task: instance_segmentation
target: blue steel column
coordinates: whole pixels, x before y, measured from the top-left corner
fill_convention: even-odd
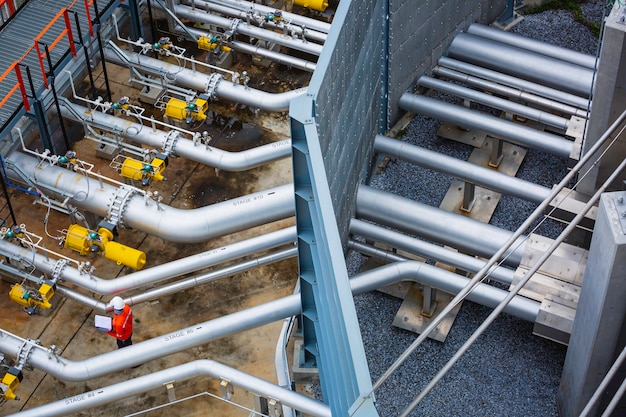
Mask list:
[[[305,356],[309,362],[305,365],[318,367],[324,401],[330,406],[333,416],[378,416],[371,393],[372,386],[352,296],[342,247],[330,195],[322,154],[319,143],[313,112],[315,101],[310,93],[292,101],[290,109],[297,234],[298,234],[299,270],[302,310],[302,322]]]

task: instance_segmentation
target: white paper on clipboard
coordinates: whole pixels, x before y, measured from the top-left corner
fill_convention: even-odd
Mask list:
[[[95,327],[101,330],[107,331],[111,331],[112,327],[112,321],[111,317],[99,315],[95,314]]]

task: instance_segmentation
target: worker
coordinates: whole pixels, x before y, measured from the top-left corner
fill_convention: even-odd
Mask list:
[[[116,296],[111,300],[114,316],[111,323],[111,330],[106,333],[116,338],[118,347],[121,348],[132,345],[133,321],[131,306],[126,305],[121,297]]]

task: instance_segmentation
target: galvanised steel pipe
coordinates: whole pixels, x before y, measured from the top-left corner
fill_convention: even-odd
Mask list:
[[[569,49],[546,43],[498,29],[497,28],[477,23],[472,23],[466,31],[470,34],[527,50],[551,57],[583,67],[594,70],[596,66],[596,57]]]
[[[0,239],[0,253],[11,258],[27,260],[29,265],[50,276],[60,271],[59,278],[63,281],[69,282],[97,294],[106,295],[119,294],[123,292],[163,281],[196,271],[248,256],[258,252],[293,243],[297,240],[296,227],[292,226],[282,229],[189,256],[150,268],[130,273],[114,279],[107,279],[83,272],[69,265],[59,268],[59,260],[40,253],[35,252],[30,248],[24,247],[5,239]],[[199,278],[195,276],[192,280]]]
[[[413,163],[429,169],[448,174],[474,183],[497,192],[537,203],[544,201],[550,195],[550,189],[516,177],[504,174],[500,172],[458,159],[395,139],[380,135],[376,135],[374,145],[375,152],[381,153]]]
[[[112,373],[197,346],[296,315],[301,313],[301,305],[300,294],[294,294],[282,298],[188,327],[129,346],[121,350],[110,351],[81,361],[73,361],[59,356],[50,349],[7,332],[0,330],[0,352],[17,359],[25,344],[32,345],[27,361],[29,365],[41,370],[58,379],[69,381],[84,381]],[[354,296],[405,280],[411,280],[436,287],[440,285],[448,291],[454,291],[458,284],[452,285],[443,281],[437,268],[415,261],[404,261],[373,269],[357,275],[349,281]],[[520,299],[515,309],[517,316],[531,321],[536,317],[540,304],[532,300],[525,301]],[[501,297],[502,293],[506,296],[507,291],[500,290],[492,293],[495,298]],[[435,277],[429,277],[432,272]]]
[[[287,66],[297,68],[306,71],[311,72],[315,71],[316,63],[296,57],[278,52],[265,48],[259,46],[255,46],[241,41],[232,40],[228,42],[228,46],[236,50],[253,55],[258,55]],[[184,29],[180,25],[176,25],[175,31],[182,34],[190,32],[198,37],[203,36],[209,36],[208,32],[204,30],[189,27]]]
[[[105,129],[114,131],[124,138],[158,149],[162,149],[168,144],[172,144],[171,151],[173,155],[178,156],[226,171],[238,172],[265,165],[271,162],[291,157],[291,140],[287,139],[238,152],[229,152],[213,147],[195,143],[181,134],[156,129],[139,123],[66,101],[62,101],[61,114],[64,118],[76,121],[76,122],[94,124]],[[68,110],[69,106],[74,111]]]
[[[483,113],[423,96],[416,95],[405,92],[400,98],[398,105],[402,109],[430,117],[468,129],[475,129],[521,146],[538,149],[563,158],[570,158],[573,148],[573,142],[562,137],[524,126]]]
[[[183,5],[176,5],[174,11],[177,17],[217,26],[231,31],[258,39],[263,39],[267,41],[316,56],[320,55],[324,45],[299,39],[273,31],[257,27],[240,20],[228,18],[209,13]]]
[[[406,260],[396,255],[362,243],[353,241],[349,244],[357,251],[373,256],[379,256],[395,262],[384,267],[377,268],[358,275],[359,279],[353,287],[353,292],[368,292],[380,288],[379,283],[382,279],[381,275],[397,277],[402,277],[400,281],[409,280],[438,289],[451,294],[455,294],[465,287],[470,280],[460,275],[422,262]],[[496,306],[507,297],[509,292],[481,282],[468,295],[465,299],[492,308]],[[510,309],[507,313],[530,322],[535,322],[541,303],[537,301],[521,296],[515,296],[515,306],[509,305]],[[395,270],[391,275],[390,270]]]
[[[505,73],[575,94],[586,98],[590,97],[594,74],[593,70],[539,54],[462,32],[455,36],[446,52],[449,57]]]
[[[253,12],[257,11],[265,14],[274,12],[277,8],[265,6],[259,3],[241,0],[207,0],[208,3],[219,5],[226,5],[232,10],[239,10],[245,12]],[[331,24],[319,20],[306,17],[296,13],[287,12],[287,11],[282,10],[283,19],[303,27],[327,34],[330,30]],[[192,4],[194,0],[185,0],[186,3]]]
[[[475,257],[464,254],[454,250],[447,249],[444,247],[421,240],[375,224],[357,219],[351,219],[349,229],[352,234],[363,236],[368,240],[371,240],[389,245],[395,248],[456,267],[466,271],[477,272],[484,266],[485,262]],[[501,266],[493,268],[489,274],[489,277],[499,282],[507,284],[511,284],[514,277],[515,271]]]
[[[588,110],[584,110],[578,107],[567,104],[518,89],[470,75],[438,65],[433,69],[433,74],[445,78],[461,82],[465,84],[501,95],[515,100],[519,102],[526,102],[543,108],[550,109],[564,114],[573,115],[585,119],[588,117]]]
[[[557,89],[553,88],[515,77],[475,65],[447,57],[443,56],[438,59],[438,65],[452,69],[491,81],[532,93],[583,109],[589,108],[589,99]]]
[[[263,26],[271,27],[275,29],[282,30],[292,35],[297,35],[302,36],[306,39],[313,40],[323,43],[326,39],[330,25],[326,24],[327,26],[325,31],[321,31],[315,30],[303,23],[298,23],[291,17],[299,16],[301,22],[311,23],[313,25],[322,27],[323,22],[300,16],[296,14],[281,10],[282,16],[280,24],[273,20],[263,20]],[[238,9],[226,5],[222,2],[218,3],[213,1],[193,0],[182,0],[181,4],[207,11],[212,11],[222,15],[226,15],[248,21],[250,14],[254,13],[253,8],[260,5],[254,4],[246,10]],[[269,13],[275,13],[276,9],[265,8],[270,10],[262,12],[258,9],[259,15],[265,16]]]
[[[22,411],[11,416],[18,417],[57,417],[61,417],[98,407],[105,406],[115,401],[144,393],[150,390],[160,388],[173,381],[180,381],[203,376],[229,380],[234,386],[261,396],[278,400],[282,403],[302,412],[307,415],[318,417],[331,417],[331,412],[329,406],[320,401],[269,382],[265,380],[211,360],[204,359],[194,361],[115,384]]]
[[[134,68],[142,72],[158,77],[164,76],[168,82],[204,93],[208,92],[212,80],[216,80],[212,93],[219,98],[267,111],[287,111],[291,100],[306,93],[307,88],[302,88],[282,93],[268,93],[224,80],[220,73],[206,74],[133,52],[125,51],[123,56],[118,55],[119,52],[108,46],[103,50],[106,60],[115,64]]]
[[[466,217],[452,213],[361,184],[357,192],[356,217],[374,222],[439,243],[457,248],[464,252],[486,257],[490,257],[499,250],[512,234],[512,232]],[[517,267],[521,261],[525,248],[526,240],[522,235],[512,246],[505,257],[504,264]]]
[[[426,76],[422,76],[417,81],[417,85],[427,88],[445,92],[482,104],[517,115],[566,131],[569,123],[568,119],[509,100],[458,85],[438,79]]]
[[[175,242],[188,243],[203,242],[211,238],[222,236],[293,216],[295,212],[295,203],[293,197],[293,184],[288,184],[196,209],[179,209],[154,201],[138,191],[126,198],[124,207],[118,214],[120,219],[118,224]],[[37,178],[37,186],[48,195],[60,200],[68,199],[68,204],[88,211],[103,218],[110,217],[110,207],[121,189],[111,184],[103,183],[98,180],[18,152],[13,152],[6,159],[17,165],[32,178]],[[7,173],[10,179],[17,182],[21,181],[20,175],[8,168]],[[56,193],[56,189],[64,190],[63,194]]]

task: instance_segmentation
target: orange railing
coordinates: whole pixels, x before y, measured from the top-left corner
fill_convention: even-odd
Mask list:
[[[49,53],[66,35],[72,56],[76,56],[76,52],[72,30],[69,15],[69,11],[75,4],[77,0],[74,0],[69,6],[60,10],[57,14],[42,30],[34,39],[33,43],[18,60],[8,67],[0,77],[0,85],[4,82],[12,82],[9,78],[13,72],[15,73],[16,83],[9,89],[9,93],[4,96],[0,101],[0,109],[19,89],[22,97],[22,101],[26,110],[29,111],[30,107],[26,88],[20,67],[27,56],[34,50],[37,55],[44,85],[46,89],[49,87],[44,61]],[[40,40],[61,17],[64,19],[65,27],[58,35],[51,44],[46,45],[48,50],[40,51]],[[89,29],[91,36],[94,36],[89,7],[93,5],[94,0],[84,0],[84,4],[86,11],[86,15],[89,22]],[[15,0],[0,0],[0,7],[7,5],[12,14],[15,9]]]
[[[14,0],[0,0],[0,10],[6,7],[8,10],[8,16],[12,16],[16,9],[16,1]]]

